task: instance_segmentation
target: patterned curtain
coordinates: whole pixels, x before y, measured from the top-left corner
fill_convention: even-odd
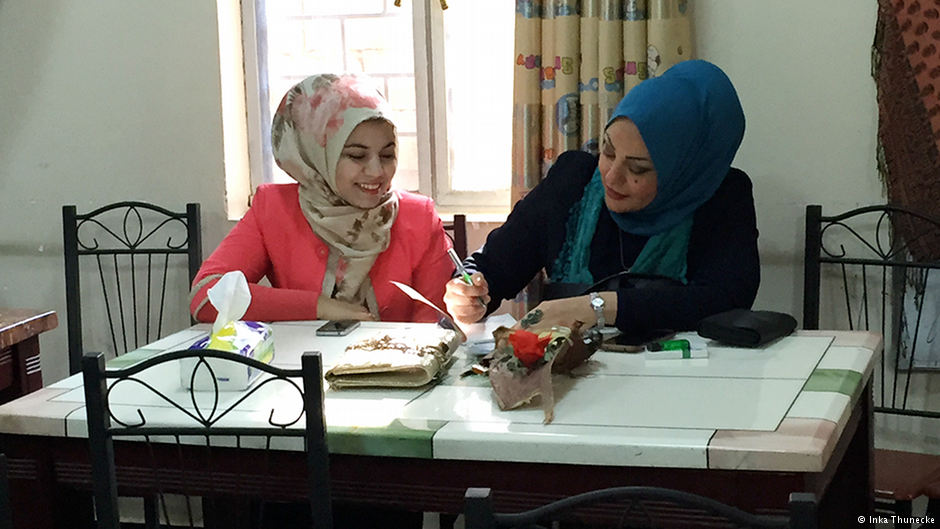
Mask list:
[[[878,17],[873,54],[873,74],[876,83],[879,112],[878,134],[879,146],[878,158],[879,168],[887,188],[889,202],[934,217],[940,217],[940,110],[940,12],[935,2],[920,2],[916,0],[878,0]],[[932,237],[914,235],[926,231],[910,218],[893,226],[900,236],[907,240],[911,253],[920,261],[940,260],[940,241]]]
[[[688,0],[516,0],[515,67],[514,82],[512,203],[516,202],[539,183],[559,154],[567,150],[581,149],[597,154],[601,129],[626,91],[649,77],[655,77],[677,62],[692,58]],[[539,302],[540,277],[517,297],[514,314],[518,317]]]

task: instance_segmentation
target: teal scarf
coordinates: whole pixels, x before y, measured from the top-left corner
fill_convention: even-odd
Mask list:
[[[621,213],[611,212],[611,217],[620,229],[631,234],[650,237],[629,272],[662,275],[686,283],[688,245],[695,211],[713,196],[727,174],[744,134],[745,120],[741,105],[730,79],[716,66],[700,59],[678,62],[659,77],[647,79],[632,89],[615,108],[608,125],[616,119],[628,119],[636,125],[648,150],[657,174],[657,190],[654,200],[641,210]],[[596,280],[588,270],[591,243],[604,199],[603,183],[598,169],[579,202],[572,208],[567,226],[566,240],[553,269],[551,281],[593,284]]]
[[[599,168],[585,189],[582,199],[572,207],[566,227],[566,240],[553,268],[551,282],[593,284],[596,280],[589,270],[590,248],[601,210],[604,205],[604,192]],[[643,249],[628,272],[664,276],[686,283],[687,262],[686,257],[692,225],[692,217],[690,216],[670,229],[650,237]]]

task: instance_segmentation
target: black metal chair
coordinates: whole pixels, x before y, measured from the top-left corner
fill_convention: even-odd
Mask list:
[[[490,488],[470,488],[466,491],[464,509],[465,529],[530,528],[545,528],[556,522],[571,524],[576,527],[607,527],[611,524],[602,524],[596,520],[604,514],[615,513],[619,519],[615,527],[630,528],[689,527],[738,527],[758,529],[782,528],[799,529],[815,529],[817,507],[814,495],[810,493],[794,493],[790,495],[789,515],[755,515],[705,496],[668,488],[631,486],[601,489],[570,496],[527,511],[516,513],[496,513]]]
[[[452,221],[443,221],[445,231],[452,241],[456,253],[461,260],[465,259],[468,255],[468,240],[465,214],[455,214]]]
[[[190,286],[202,262],[202,246],[199,204],[189,203],[183,213],[173,212],[158,206],[141,202],[120,202],[99,208],[86,214],[78,214],[74,204],[62,207],[70,374],[79,373],[84,349],[105,350],[114,355],[120,355],[187,326],[191,322],[187,305]],[[83,320],[92,323],[83,334]]]
[[[285,490],[295,495],[298,501],[308,501],[313,528],[332,528],[328,453],[323,408],[322,364],[319,353],[304,352],[301,369],[277,368],[237,354],[211,350],[183,350],[159,354],[122,369],[107,370],[103,353],[87,353],[83,359],[83,374],[94,486],[95,512],[99,529],[119,529],[120,521],[117,495],[147,495],[186,494],[184,527],[199,526],[198,510],[190,496],[200,497],[205,527],[231,528],[258,527],[264,516],[266,502],[284,501]],[[239,368],[259,370],[258,378],[244,391],[221,391],[217,379],[226,363],[235,363]],[[238,418],[259,413],[250,403],[264,393],[277,391],[276,408],[260,410],[268,423],[256,426]],[[120,388],[135,387],[135,398],[160,403],[162,407],[121,404],[109,398]],[[154,378],[168,375],[188,382],[171,391],[159,391],[152,383]],[[292,466],[284,450],[305,450],[307,468]],[[180,371],[175,367],[182,361],[190,362],[192,371]],[[170,517],[163,501],[163,520]]]
[[[803,311],[803,329],[867,330],[879,333],[884,337],[884,353],[873,375],[873,412],[879,421],[940,420],[940,407],[930,407],[929,385],[940,373],[918,368],[918,364],[935,354],[940,367],[940,350],[931,350],[932,335],[939,313],[931,313],[931,296],[940,297],[940,289],[931,290],[931,278],[940,279],[940,220],[904,208],[888,205],[862,207],[836,215],[824,216],[820,205],[806,206]],[[874,483],[877,513],[911,517],[912,499],[929,492],[928,487],[932,482],[940,482],[940,457],[919,452],[912,446],[905,450],[876,449],[874,456]],[[931,497],[928,510],[938,514],[939,502]]]

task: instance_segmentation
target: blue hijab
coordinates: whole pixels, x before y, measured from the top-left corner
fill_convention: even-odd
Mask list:
[[[686,257],[694,212],[713,196],[727,174],[744,134],[745,122],[743,111],[731,81],[717,66],[702,60],[683,61],[671,67],[661,76],[644,81],[632,89],[617,106],[607,126],[620,117],[629,118],[637,127],[645,143],[657,172],[657,191],[654,200],[640,211],[610,214],[621,230],[650,238],[631,268],[631,272],[663,275],[685,282]],[[590,246],[601,208],[605,208],[603,183],[598,168],[585,190],[583,197],[572,209],[567,226],[566,241],[553,269],[552,282],[594,283],[594,279],[588,270]]]

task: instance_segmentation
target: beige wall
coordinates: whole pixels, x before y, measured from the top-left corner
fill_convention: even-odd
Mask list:
[[[827,1],[754,2],[749,0],[700,0],[694,3],[695,44],[699,57],[719,63],[734,81],[747,118],[746,134],[734,164],[748,173],[754,182],[763,281],[754,307],[790,312],[800,319],[802,312],[802,264],[803,223],[805,204],[822,203],[825,211],[840,211],[885,200],[875,164],[877,112],[870,60],[876,12],[875,2]]]
[[[223,216],[223,197],[218,36],[214,1],[171,0],[155,2],[112,0],[0,0],[0,228],[0,305],[59,310],[60,328],[41,337],[43,375],[47,384],[67,375],[64,282],[61,233],[61,205],[76,204],[81,212],[118,200],[143,199],[180,211],[190,201],[202,202],[206,247],[214,247],[230,227]]]
[[[43,377],[48,384],[65,376],[66,332],[60,209],[63,204],[78,204],[81,211],[122,199],[146,199],[178,210],[188,201],[202,202],[205,246],[209,253],[232,226],[224,216],[218,39],[215,2],[202,0],[0,0],[0,306],[30,307],[59,310],[61,327],[41,337]],[[818,202],[837,208],[881,200],[881,188],[873,165],[876,113],[869,63],[875,4],[853,0],[766,2],[747,0],[697,0],[692,13],[698,56],[723,65],[737,85],[748,120],[748,130],[736,163],[755,180],[764,275],[757,306],[800,314],[802,214],[805,203]],[[471,228],[471,243],[480,240]]]

